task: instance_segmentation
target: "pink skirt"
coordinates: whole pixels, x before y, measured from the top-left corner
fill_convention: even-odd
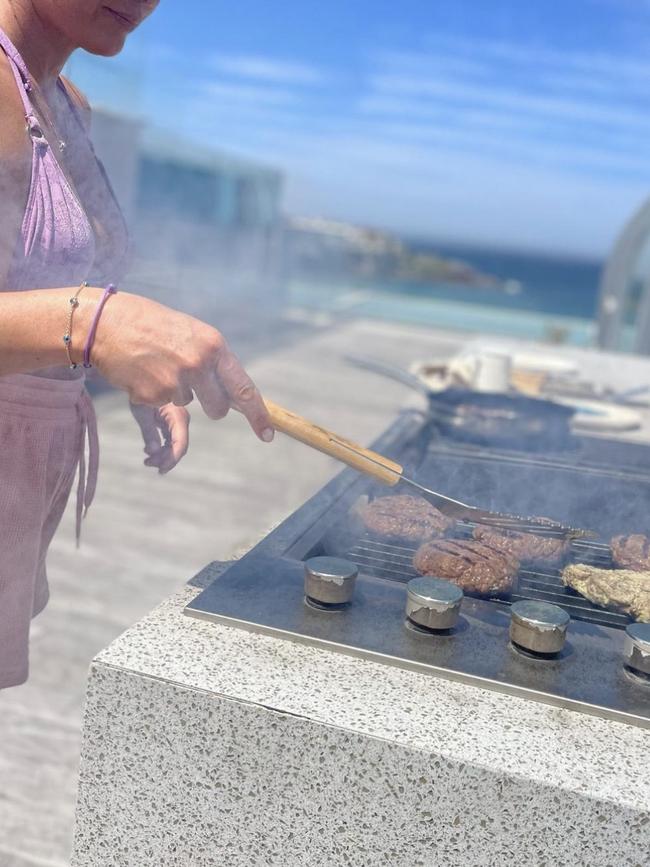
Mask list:
[[[45,559],[48,548],[64,512],[79,467],[76,512],[76,539],[79,546],[82,513],[92,502],[96,486],[99,452],[94,408],[82,378],[71,380],[47,379],[26,374],[12,374],[0,378],[0,689],[24,683],[28,676],[29,627],[31,619],[46,606],[49,596]],[[88,475],[86,479],[86,433],[88,437]]]

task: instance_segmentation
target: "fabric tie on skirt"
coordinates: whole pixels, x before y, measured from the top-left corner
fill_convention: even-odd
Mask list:
[[[79,469],[76,508],[76,544],[78,549],[80,542],[82,516],[84,518],[94,498],[97,483],[99,460],[99,444],[96,417],[93,402],[88,392],[84,389],[77,404],[77,410],[79,414],[81,431],[79,455]],[[88,471],[86,474],[86,461],[85,457],[86,435],[88,439]]]
[[[76,515],[76,543],[79,548],[82,519],[94,497],[97,482],[99,450],[95,412],[83,378],[57,379],[24,374],[0,375],[0,551],[0,689],[23,683],[28,675],[29,626],[32,618],[45,608],[49,597],[49,586],[46,563],[48,550],[63,516],[78,472]]]
[[[11,374],[0,377],[0,412],[16,413],[42,420],[45,425],[59,421],[76,429],[73,465],[78,465],[78,474],[75,533],[77,549],[80,542],[81,524],[93,500],[96,491],[99,461],[99,445],[96,416],[93,402],[85,387],[85,377],[63,380],[32,376],[28,374]],[[86,440],[88,440],[88,458],[86,461]],[[47,434],[43,433],[43,443],[47,443]]]

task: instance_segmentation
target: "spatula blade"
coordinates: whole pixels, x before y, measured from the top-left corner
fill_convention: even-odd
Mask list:
[[[577,538],[584,537],[593,538],[597,535],[591,531],[565,526],[557,522],[541,521],[537,518],[531,518],[483,510],[466,504],[429,489],[402,475],[401,481],[410,487],[415,488],[420,495],[447,516],[456,520],[488,525],[497,529],[524,532],[554,538]]]

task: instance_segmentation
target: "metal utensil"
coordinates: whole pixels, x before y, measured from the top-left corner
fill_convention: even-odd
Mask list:
[[[470,388],[453,385],[437,390],[430,388],[423,379],[397,366],[371,357],[359,355],[345,355],[346,360],[355,366],[392,379],[418,392],[427,399],[429,414],[442,433],[461,441],[528,451],[546,450],[563,451],[573,446],[570,423],[576,408],[563,405],[552,400],[514,392],[503,394],[476,391]]]
[[[542,522],[538,519],[512,515],[480,509],[431,490],[405,476],[401,465],[377,453],[363,447],[309,421],[266,399],[266,405],[276,429],[309,446],[333,457],[361,472],[391,487],[401,484],[415,491],[446,515],[455,519],[489,525],[501,529],[534,533],[538,535],[562,538],[575,538],[590,535],[588,531],[569,527],[553,522]]]
[[[418,392],[427,398],[430,397],[431,391],[424,381],[414,374],[398,366],[376,359],[366,356],[350,354],[345,356],[345,360],[356,367],[384,376],[400,383]]]

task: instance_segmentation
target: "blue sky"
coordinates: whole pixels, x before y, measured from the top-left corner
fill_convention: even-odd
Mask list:
[[[160,8],[114,61],[74,58],[70,70],[94,101],[139,113],[179,135],[282,167],[287,175],[286,210],[291,213],[329,216],[439,239],[604,255],[624,222],[650,191],[650,0],[424,0],[331,0],[327,2],[246,0],[226,4],[217,0],[162,0]]]

